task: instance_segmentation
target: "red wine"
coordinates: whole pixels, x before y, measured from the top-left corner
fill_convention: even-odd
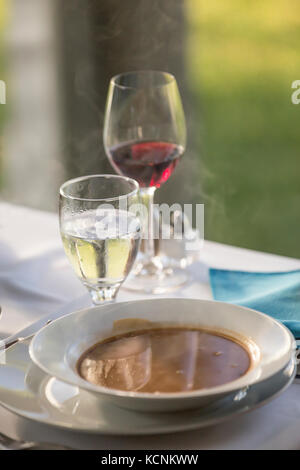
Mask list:
[[[138,181],[141,187],[159,187],[166,182],[173,172],[183,152],[183,147],[168,142],[150,141],[143,141],[139,142],[130,142],[109,148],[109,154],[112,164],[118,173],[132,178]]]

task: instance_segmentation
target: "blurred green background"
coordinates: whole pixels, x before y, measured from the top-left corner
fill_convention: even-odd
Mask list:
[[[299,126],[300,107],[291,103],[292,82],[300,78],[300,0],[225,0],[115,0],[74,0],[67,2],[56,0],[0,0],[0,79],[7,77],[8,104],[0,107],[0,130],[3,126],[3,113],[10,114],[10,127],[3,156],[5,169],[0,178],[6,187],[1,193],[7,200],[44,209],[56,210],[58,185],[65,179],[79,175],[112,171],[104,152],[102,140],[103,113],[110,76],[123,71],[142,69],[162,69],[175,73],[183,98],[188,126],[188,146],[181,163],[172,177],[157,193],[158,201],[205,203],[205,238],[243,247],[300,258],[300,137]]]
[[[189,81],[196,104],[195,108],[198,112],[199,132],[197,142],[199,152],[204,192],[206,221],[205,228],[206,238],[244,247],[296,257],[300,257],[300,134],[299,129],[300,107],[291,103],[291,82],[300,78],[300,27],[299,2],[290,0],[254,0],[250,2],[245,0],[207,1],[190,0],[185,3],[188,22],[187,65]]]

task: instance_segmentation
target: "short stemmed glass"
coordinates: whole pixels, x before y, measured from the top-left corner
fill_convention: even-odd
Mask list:
[[[65,252],[75,272],[90,293],[94,304],[100,304],[114,300],[119,289],[133,266],[138,251],[141,234],[141,225],[133,209],[138,203],[138,184],[135,180],[125,177],[114,175],[91,175],[69,180],[60,187],[60,197],[59,210],[61,235]]]
[[[126,287],[135,290],[150,293],[163,293],[181,286],[187,280],[187,273],[180,269],[164,268],[159,256],[155,256],[153,230],[153,200],[155,190],[168,180],[178,163],[185,149],[186,137],[185,117],[178,88],[174,76],[166,72],[150,71],[140,71],[121,74],[111,78],[106,106],[103,137],[105,150],[110,161],[117,173],[133,178],[139,182],[141,201],[146,208],[147,216],[143,222],[144,226],[144,258],[138,263],[134,273],[134,279],[126,283]]]

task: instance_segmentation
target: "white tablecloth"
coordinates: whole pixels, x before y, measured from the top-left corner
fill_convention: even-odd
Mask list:
[[[39,318],[62,307],[75,298],[79,298],[87,293],[75,276],[63,252],[59,235],[57,215],[3,203],[0,206],[0,302],[3,312],[0,322],[0,336],[4,337],[22,328]],[[227,423],[202,430],[171,435],[127,438],[102,436],[79,438],[76,434],[64,438],[60,432],[59,440],[69,445],[80,448],[117,449],[246,449],[266,448],[271,449],[300,448],[300,384],[293,384],[286,392],[269,404],[246,415],[238,417]],[[199,261],[191,267],[193,281],[183,289],[171,296],[199,298],[212,298],[208,282],[207,266],[258,271],[282,271],[300,268],[300,260],[277,256],[224,245],[206,241]],[[35,437],[37,432],[46,432],[38,425],[17,417],[1,408],[0,413],[0,431],[15,437],[30,439],[31,431]],[[121,290],[117,300],[143,298]],[[56,429],[50,428],[46,433],[55,441]]]

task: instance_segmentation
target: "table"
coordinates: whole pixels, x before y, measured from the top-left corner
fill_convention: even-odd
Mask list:
[[[0,322],[0,337],[4,337],[19,330],[41,317],[60,308],[77,297],[81,298],[86,295],[86,291],[74,274],[64,254],[60,239],[57,215],[5,203],[0,203],[0,302],[3,312]],[[300,449],[300,384],[294,383],[288,390],[269,404],[250,413],[236,418],[229,422],[197,431],[168,435],[141,437],[86,436],[82,438],[75,433],[66,433],[28,421],[0,408],[0,431],[14,438],[31,440],[46,433],[49,439],[80,449],[220,449]],[[207,266],[223,268],[259,271],[282,271],[300,268],[300,260],[243,249],[206,241],[198,262],[191,267],[193,281],[180,291],[173,293],[172,297],[211,298],[211,293],[208,278]],[[129,293],[122,289],[117,300],[128,300],[150,296]]]

